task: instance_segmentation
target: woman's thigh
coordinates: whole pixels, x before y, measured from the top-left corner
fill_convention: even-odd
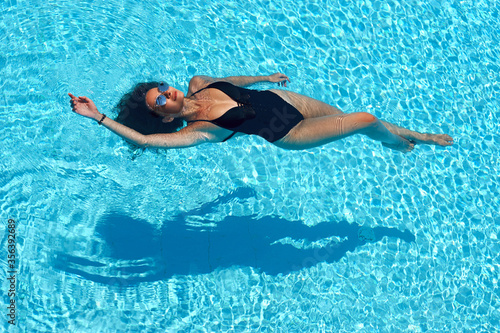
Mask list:
[[[341,110],[328,104],[312,98],[296,93],[290,91],[275,89],[271,89],[271,91],[279,96],[284,100],[295,107],[305,118],[314,118],[326,116],[331,115],[335,115],[344,114]]]
[[[374,116],[364,112],[357,112],[359,113],[341,114],[314,118],[304,119],[298,124],[283,138],[273,143],[278,147],[291,150],[296,150],[312,148],[356,134],[362,134],[377,121]]]

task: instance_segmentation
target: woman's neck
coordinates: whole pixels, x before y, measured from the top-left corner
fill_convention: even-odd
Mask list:
[[[190,97],[184,99],[184,104],[180,114],[180,117],[184,118],[187,121],[196,120],[200,118],[203,118],[203,114],[208,113],[210,106],[210,102],[208,101],[198,100],[194,98]]]

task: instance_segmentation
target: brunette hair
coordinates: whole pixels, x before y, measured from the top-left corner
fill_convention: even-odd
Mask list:
[[[122,96],[115,108],[119,115],[114,120],[145,135],[159,133],[171,133],[176,131],[184,126],[184,120],[176,118],[171,122],[166,123],[162,122],[162,117],[154,113],[147,105],[145,99],[147,91],[158,86],[158,82],[145,82],[143,83],[139,83],[129,92]]]

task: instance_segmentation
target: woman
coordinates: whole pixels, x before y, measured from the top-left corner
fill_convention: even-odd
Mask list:
[[[276,89],[259,91],[242,88],[258,82],[269,82],[278,83],[285,86],[289,79],[285,74],[278,73],[268,76],[240,76],[217,79],[205,76],[195,76],[190,81],[187,95],[163,82],[149,89],[138,99],[137,103],[143,103],[149,111],[158,116],[158,122],[167,123],[181,119],[187,121],[188,125],[173,133],[144,134],[109,118],[99,112],[92,100],[86,97],[76,97],[70,94],[73,111],[83,116],[93,119],[128,141],[141,147],[174,148],[190,147],[209,142],[223,142],[232,137],[244,134],[257,134],[280,148],[294,150],[305,149],[318,146],[356,134],[364,134],[392,149],[404,152],[410,152],[416,143],[448,146],[453,144],[453,139],[447,134],[425,134],[414,132],[380,120],[365,111],[347,114],[334,107],[317,100],[292,92]]]

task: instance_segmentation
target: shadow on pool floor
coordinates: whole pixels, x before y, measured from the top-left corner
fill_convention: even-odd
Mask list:
[[[213,221],[203,220],[203,216],[212,213],[217,206],[232,200],[240,200],[255,196],[254,190],[241,188],[197,209],[177,215],[174,219],[166,221],[159,228],[143,220],[136,219],[117,213],[109,213],[98,223],[95,230],[102,246],[97,261],[75,256],[61,252],[56,253],[53,263],[55,268],[81,276],[86,279],[105,284],[126,286],[148,281],[162,280],[177,275],[192,275],[209,273],[217,269],[234,266],[250,266],[271,275],[285,274],[315,265],[321,262],[331,263],[340,260],[348,251],[352,252],[358,247],[370,242],[380,241],[384,236],[399,238],[407,242],[414,242],[416,237],[407,230],[403,232],[393,228],[379,227],[369,228],[346,222],[325,222],[309,227],[298,221],[289,221],[276,217],[228,216],[214,226],[209,226]],[[328,238],[333,236],[342,237],[340,242],[332,241],[322,246],[306,246],[298,247],[279,241],[285,238],[310,242]],[[198,221],[197,226],[187,223],[185,219],[194,218]],[[88,245],[99,248],[96,243]]]

